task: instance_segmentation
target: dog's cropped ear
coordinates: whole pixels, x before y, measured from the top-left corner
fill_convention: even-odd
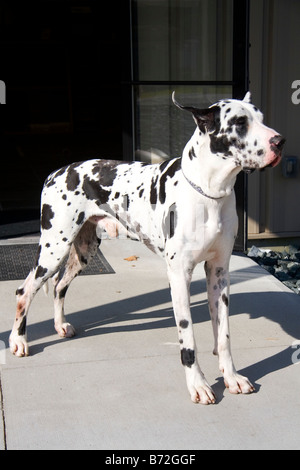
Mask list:
[[[251,103],[251,93],[252,92],[248,91],[245,96],[243,100],[243,101],[247,103]]]
[[[196,123],[199,128],[203,133],[208,132],[215,130],[215,121],[214,110],[213,108],[201,109],[189,106],[185,106],[181,105],[176,101],[175,96],[175,91],[172,95],[172,100],[175,105],[179,108],[183,110],[191,112]]]

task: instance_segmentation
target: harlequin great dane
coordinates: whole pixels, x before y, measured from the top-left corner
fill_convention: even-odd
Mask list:
[[[154,252],[165,257],[181,351],[181,361],[185,369],[187,385],[192,401],[207,404],[215,402],[215,395],[205,378],[198,364],[190,308],[190,295],[189,290],[193,271],[198,262],[205,261],[209,307],[215,339],[214,354],[219,355],[219,365],[226,385],[231,393],[250,393],[255,389],[248,379],[237,373],[231,356],[228,317],[229,297],[229,262],[237,230],[234,186],[237,174],[242,170],[248,172],[269,166],[273,167],[279,163],[284,140],[277,132],[263,125],[263,115],[251,104],[249,92],[242,101],[230,99],[220,101],[206,109],[179,105],[173,93],[173,103],[181,109],[191,113],[197,125],[195,132],[185,147],[181,158],[175,158],[159,164],[102,160],[93,160],[74,163],[52,173],[45,182],[42,194],[41,209],[41,236],[35,265],[22,285],[17,291],[17,306],[16,317],[10,337],[10,349],[17,356],[26,356],[29,352],[26,337],[26,318],[31,301],[38,290],[50,277],[54,277],[55,329],[61,337],[71,337],[75,334],[74,327],[64,317],[64,300],[67,289],[74,277],[85,268],[99,245],[96,228],[106,231],[110,237],[125,234],[140,240]]]

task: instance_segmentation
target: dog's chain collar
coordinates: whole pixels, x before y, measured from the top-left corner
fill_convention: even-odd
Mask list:
[[[226,196],[216,197],[210,196],[205,193],[200,186],[199,186],[194,183],[187,177],[183,171],[182,172],[183,174],[188,183],[199,193],[205,197],[210,198],[208,199],[218,200],[223,198]]]

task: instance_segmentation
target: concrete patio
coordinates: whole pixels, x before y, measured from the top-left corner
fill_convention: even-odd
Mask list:
[[[225,388],[218,369],[217,359],[212,355],[213,339],[207,304],[203,265],[196,268],[191,290],[191,303],[200,364],[217,397],[217,404],[208,406],[195,405],[190,400],[180,359],[177,337],[164,261],[136,242],[125,240],[106,240],[100,247],[116,274],[79,277],[73,282],[68,292],[66,303],[67,318],[76,328],[77,336],[72,339],[60,339],[54,330],[52,296],[46,297],[41,290],[32,303],[28,323],[28,335],[31,356],[17,359],[7,350],[9,333],[13,323],[15,304],[15,291],[21,281],[0,282],[0,360],[1,382],[0,449],[157,449],[201,450],[206,449],[300,449],[300,298],[246,256],[234,255],[231,262],[231,333],[233,354],[237,369],[255,384],[256,393],[249,395],[231,395]],[[139,257],[136,261],[123,260],[132,255]]]

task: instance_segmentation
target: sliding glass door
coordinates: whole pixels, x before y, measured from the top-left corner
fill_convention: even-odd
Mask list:
[[[201,107],[206,107],[221,98],[232,96],[232,53],[233,31],[233,0],[157,0],[133,0],[132,5],[133,29],[133,70],[135,114],[135,158],[140,160],[149,159],[154,161],[159,157],[168,157],[180,155],[185,144],[195,127],[191,117],[182,113],[179,118],[178,109],[172,104],[171,95],[174,90],[179,101]]]
[[[205,108],[222,98],[242,98],[248,87],[248,0],[128,0],[128,16],[130,20],[130,27],[127,32],[127,41],[130,51],[125,57],[130,58],[130,67],[127,63],[123,83],[124,101],[127,111],[123,117],[125,159],[153,162],[180,155],[187,141],[195,129],[195,124],[188,113],[181,113],[172,103],[171,95],[175,90],[177,100],[181,103]],[[245,246],[246,180],[242,174],[237,184],[238,200],[238,209],[240,221],[240,246]]]

